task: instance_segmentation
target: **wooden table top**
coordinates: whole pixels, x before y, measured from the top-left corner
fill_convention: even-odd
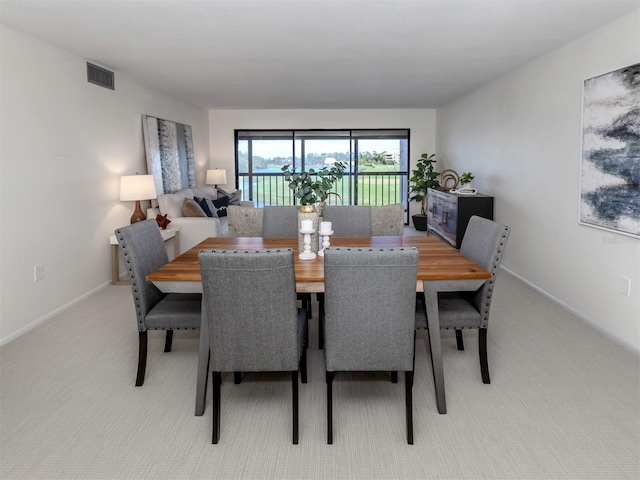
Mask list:
[[[417,280],[447,280],[484,279],[492,277],[490,273],[447,244],[433,236],[382,236],[378,237],[347,238],[331,237],[331,247],[387,247],[413,246],[419,249],[419,263]],[[313,260],[299,260],[298,255],[298,238],[229,237],[210,237],[146,277],[149,281],[160,282],[200,282],[201,278],[198,260],[198,252],[203,249],[252,249],[275,248],[292,248],[294,252],[295,274],[297,283],[324,281],[324,264],[323,257],[318,256]]]

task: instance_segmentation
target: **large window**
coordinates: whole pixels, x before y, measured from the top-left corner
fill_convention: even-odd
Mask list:
[[[285,130],[281,131],[255,130],[250,131],[236,130],[236,164],[237,184],[243,191],[243,197],[253,201],[257,206],[272,205],[291,205],[296,203],[280,168],[285,165],[293,165],[299,172],[331,165],[338,160],[348,164],[344,176],[334,189],[338,195],[330,195],[328,204],[361,205],[386,205],[401,202],[408,213],[408,207],[409,129],[392,129],[386,130],[372,129],[367,130]]]

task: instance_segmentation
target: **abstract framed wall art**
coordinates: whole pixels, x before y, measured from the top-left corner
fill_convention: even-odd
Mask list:
[[[583,87],[582,147],[579,216],[579,223],[640,238],[640,63],[617,70],[585,80]]]
[[[154,176],[157,194],[170,193],[185,188],[196,187],[196,180],[195,165],[191,126],[178,123],[146,115],[143,115],[143,134],[144,138],[148,173]]]

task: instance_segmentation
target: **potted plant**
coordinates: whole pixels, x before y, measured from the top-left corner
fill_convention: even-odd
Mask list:
[[[410,179],[410,200],[420,202],[421,206],[421,213],[412,216],[413,222],[416,230],[423,231],[427,231],[427,188],[436,188],[439,184],[437,179],[440,173],[434,170],[434,165],[436,161],[435,154],[422,153],[421,157],[416,163],[416,168],[412,171],[412,175]]]
[[[464,172],[460,175],[459,180],[459,186],[467,188],[470,188],[470,184],[473,179],[475,178],[471,172]],[[464,186],[467,185],[467,187]]]
[[[294,191],[294,195],[298,200],[302,206],[307,206],[305,209],[301,207],[301,211],[314,211],[315,205],[324,203],[330,194],[339,195],[331,190],[336,182],[342,178],[346,165],[344,162],[335,162],[330,168],[324,167],[318,170],[311,169],[299,173],[288,165],[281,167],[285,180],[289,182],[289,188]]]

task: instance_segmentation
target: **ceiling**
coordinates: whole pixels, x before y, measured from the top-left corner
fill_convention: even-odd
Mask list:
[[[115,71],[118,89],[118,74],[124,74],[175,98],[210,109],[435,108],[469,92],[511,70],[640,7],[640,0],[83,0],[0,0],[0,23],[70,51],[94,63]]]

